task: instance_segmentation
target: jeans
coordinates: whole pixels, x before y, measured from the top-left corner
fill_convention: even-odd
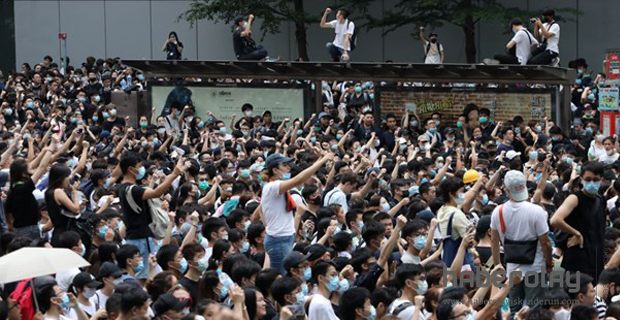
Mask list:
[[[144,268],[141,272],[136,274],[134,278],[141,279],[147,279],[149,272],[149,255],[151,254],[155,255],[159,249],[159,244],[155,239],[151,238],[143,238],[141,239],[127,239],[125,244],[130,244],[136,246],[139,250],[143,260]]]
[[[263,59],[268,56],[268,52],[261,46],[263,45],[258,45],[255,50],[246,54],[243,54],[238,56],[238,60],[245,60],[258,61]]]
[[[289,236],[275,237],[266,235],[264,243],[266,251],[269,256],[271,268],[276,270],[285,276],[285,271],[282,263],[285,257],[292,251],[294,243],[294,235]]]
[[[541,285],[543,274],[539,273],[535,275],[533,274],[526,275],[524,279],[517,285],[511,288],[509,292],[509,297],[511,314],[516,314],[525,304],[532,310],[540,305],[544,296],[545,290],[547,290],[546,285]],[[539,285],[532,286],[525,283],[536,283]]]
[[[328,42],[326,45],[327,50],[330,55],[333,62],[340,62],[342,54],[343,54],[344,50],[340,48],[335,46],[332,42]]]
[[[543,50],[543,48],[539,48],[541,49],[537,49],[532,52],[532,56],[528,61],[527,65],[550,65],[553,59],[558,56],[558,54],[549,50]]]
[[[516,65],[520,64],[517,57],[512,55],[504,54],[498,54],[494,56],[494,59],[499,61],[501,65],[502,64],[516,64]]]

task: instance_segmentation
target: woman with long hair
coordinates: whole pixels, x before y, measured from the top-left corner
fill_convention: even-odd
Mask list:
[[[228,293],[226,287],[222,284],[216,271],[212,270],[204,273],[200,280],[199,285],[199,300],[208,299],[220,302],[224,301]]]
[[[72,185],[70,182],[71,169],[64,164],[57,163],[52,166],[49,173],[49,183],[48,188],[45,193],[45,198],[50,218],[54,227],[52,239],[52,244],[55,245],[58,238],[62,233],[68,230],[71,219],[75,219],[80,214],[79,191],[79,180]],[[69,189],[71,193],[69,195]]]
[[[244,289],[245,299],[245,303],[247,310],[248,315],[250,320],[259,320],[264,318],[266,314],[266,303],[263,294],[259,291],[255,289],[251,288]]]
[[[178,60],[182,59],[183,43],[178,39],[177,32],[171,31],[166,42],[164,44],[161,51],[166,52],[166,60]]]
[[[221,270],[223,262],[227,257],[234,253],[232,249],[232,244],[228,240],[218,239],[214,244],[212,251],[212,254],[209,259],[208,264],[208,270]]]
[[[26,159],[20,158],[13,161],[10,166],[10,185],[5,204],[5,213],[9,224],[18,236],[24,236],[37,240],[40,236],[38,225],[40,216],[39,208],[33,192],[36,188],[37,181],[43,176],[47,169],[47,163],[49,158],[47,149],[44,149],[37,160],[33,164],[39,163],[34,173],[30,173],[30,169]]]

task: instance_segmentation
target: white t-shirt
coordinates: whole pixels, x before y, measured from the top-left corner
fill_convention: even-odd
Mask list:
[[[531,54],[531,47],[539,42],[524,28],[520,29],[522,30],[517,31],[512,39],[516,44],[516,55],[521,65],[526,65],[529,58]]]
[[[266,183],[263,187],[261,199],[261,206],[265,220],[266,234],[275,237],[290,236],[295,233],[294,226],[294,214],[290,211],[286,211],[287,203],[286,195],[284,193],[280,193],[279,187],[283,180],[278,180],[272,182]]]
[[[543,25],[546,30],[548,30],[548,32],[553,33],[553,34],[554,35],[547,39],[547,50],[549,50],[559,54],[559,47],[560,31],[560,27],[558,23],[554,21],[550,28],[548,23],[544,23]]]
[[[336,204],[340,205],[345,213],[345,215],[348,211],[348,206],[346,194],[340,189],[336,187],[326,194],[324,201],[324,206],[326,207],[330,205],[331,204]]]
[[[541,207],[526,201],[519,202],[507,201],[503,206],[503,218],[506,228],[506,233],[509,239],[517,241],[525,241],[534,240],[547,233],[549,229],[547,221],[548,217],[547,212]],[[518,267],[522,273],[531,272],[542,272],[545,264],[540,242],[537,246],[535,258],[533,264],[529,265],[510,263],[507,264],[507,273],[509,274]],[[491,228],[498,231],[503,244],[505,235],[501,230],[499,215],[499,206],[492,212],[491,223]]]
[[[335,37],[333,43],[335,46],[344,50],[350,50],[350,46],[345,47],[344,44],[345,34],[349,34],[353,37],[355,26],[353,22],[347,19],[343,23],[339,23],[338,20],[334,20],[328,23],[330,27],[335,29]]]
[[[425,64],[441,64],[441,52],[443,52],[444,51],[443,46],[439,43],[430,43],[431,42],[425,41],[423,48],[426,55],[425,58]],[[428,53],[426,48],[430,48],[428,49]],[[429,42],[431,46],[429,47]]]
[[[598,158],[598,161],[602,162],[606,164],[611,164],[615,162],[619,158],[620,154],[619,154],[616,152],[615,152],[611,155],[609,155],[606,153]]]
[[[400,320],[408,320],[412,319],[415,312],[416,312],[416,308],[414,304],[412,304],[412,302],[408,300],[398,298],[398,299],[394,300],[389,309],[389,313],[392,314],[401,304],[406,303],[410,303],[411,305],[399,312],[397,316]],[[425,320],[426,318],[424,314],[425,313],[421,313],[419,319],[420,320]]]
[[[96,295],[93,297],[96,304],[98,304],[99,308],[105,308],[107,301],[109,298],[109,296],[105,295],[100,289],[96,291]]]
[[[324,320],[328,319],[333,320],[340,320],[335,314],[330,300],[326,299],[323,295],[319,294],[313,294],[311,302],[309,306],[308,316],[308,320]]]

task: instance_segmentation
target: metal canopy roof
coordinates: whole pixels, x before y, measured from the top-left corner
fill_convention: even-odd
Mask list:
[[[568,85],[574,83],[575,71],[571,69],[541,66],[456,64],[431,65],[423,64],[391,63],[371,63],[293,62],[221,61],[123,60],[124,64],[142,71],[147,78],[162,77],[197,77],[220,78],[250,78],[270,80],[276,79],[283,80],[369,80],[402,81],[443,83],[455,82],[516,84],[521,83],[556,84]]]

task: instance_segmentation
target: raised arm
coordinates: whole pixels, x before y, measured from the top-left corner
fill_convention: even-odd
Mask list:
[[[384,266],[387,262],[388,259],[397,243],[400,238],[400,232],[407,222],[407,218],[401,215],[397,219],[397,224],[392,232],[390,237],[385,247],[382,251],[377,262],[379,266]]]
[[[248,18],[248,21],[244,29],[241,33],[241,36],[244,37],[248,37],[250,36],[252,32],[251,30],[251,26],[254,20],[254,17],[251,13]]]
[[[282,181],[279,186],[279,192],[283,193],[289,190],[298,185],[302,184],[318,171],[327,161],[333,159],[334,155],[329,152],[316,162],[310,167],[306,169],[291,179]]]
[[[327,18],[327,17],[331,12],[332,11],[331,8],[326,8],[320,22],[320,27],[323,28],[331,28],[331,26],[330,24],[326,22]]]
[[[182,157],[180,157],[179,160],[172,173],[168,175],[160,185],[156,189],[147,188],[144,193],[142,198],[145,200],[156,198],[158,198],[166,192],[171,186],[173,181],[180,175],[186,172],[187,168]]]

